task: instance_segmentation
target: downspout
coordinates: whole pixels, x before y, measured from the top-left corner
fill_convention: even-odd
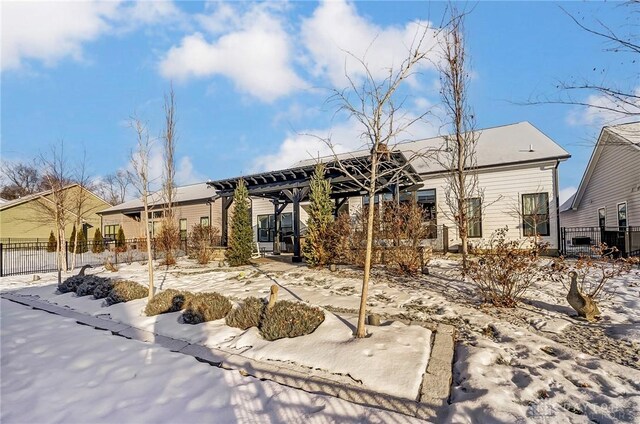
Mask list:
[[[554,189],[555,193],[556,215],[556,219],[557,225],[556,224],[557,249],[559,255],[560,253],[561,245],[561,239],[560,216],[559,191],[558,168],[561,161],[557,161],[554,170]]]

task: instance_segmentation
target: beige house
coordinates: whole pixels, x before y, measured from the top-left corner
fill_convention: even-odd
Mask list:
[[[37,193],[13,200],[0,203],[0,240],[5,243],[13,241],[47,241],[51,232],[55,234],[54,219],[51,211],[54,204],[52,190]],[[82,225],[85,236],[92,237],[95,229],[100,227],[100,216],[96,213],[110,206],[107,202],[92,192],[83,188],[77,184],[73,184],[64,188],[63,196],[67,216],[65,230],[65,235],[70,236],[74,224],[77,220],[78,215],[77,204],[82,202],[82,207],[80,213]]]
[[[181,237],[186,237],[195,224],[211,225],[220,229],[221,211],[220,202],[214,199],[215,191],[204,183],[200,183],[175,188],[177,189],[174,202],[175,214],[181,233]],[[102,219],[101,225],[103,237],[110,238],[115,238],[120,228],[122,228],[127,239],[134,238],[143,238],[145,234],[142,221],[143,203],[140,199],[134,199],[101,211],[99,214]],[[149,196],[149,224],[152,237],[159,231],[163,215],[164,203],[161,192],[155,192]]]

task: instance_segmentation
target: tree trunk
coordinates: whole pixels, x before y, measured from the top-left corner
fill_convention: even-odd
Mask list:
[[[364,271],[361,297],[359,310],[358,323],[356,333],[356,338],[362,338],[366,337],[365,318],[366,320],[366,306],[368,291],[368,286],[370,275],[373,241],[373,231],[375,207],[374,208],[376,172],[377,163],[376,150],[372,155],[371,174],[369,194],[369,204],[367,228],[367,240],[365,256]],[[377,146],[373,149],[377,149]]]
[[[151,239],[149,230],[148,213],[148,204],[146,191],[143,196],[144,200],[144,217],[143,221],[145,228],[146,242],[148,265],[148,275],[149,295],[148,297],[150,301],[154,296],[154,287],[153,264],[153,260],[151,244]]]

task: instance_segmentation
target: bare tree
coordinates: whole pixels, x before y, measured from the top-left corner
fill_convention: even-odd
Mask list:
[[[127,190],[131,184],[129,172],[121,169],[114,173],[105,176],[96,187],[102,198],[112,205],[116,205],[122,203],[126,200]]]
[[[454,5],[450,5],[451,19],[442,38],[442,60],[439,64],[442,103],[448,120],[449,135],[444,136],[444,144],[436,159],[446,171],[445,202],[448,208],[442,212],[455,223],[461,243],[461,250],[463,262],[463,269],[467,270],[468,260],[468,246],[470,210],[470,198],[483,198],[479,189],[476,158],[476,149],[478,134],[475,130],[475,117],[468,103],[467,90],[469,75],[466,62],[467,57],[464,39],[464,13],[459,13]]]
[[[172,85],[169,92],[164,99],[165,127],[162,135],[163,143],[163,175],[162,192],[164,204],[162,226],[160,232],[160,244],[165,255],[165,264],[168,265],[175,263],[175,250],[179,241],[179,229],[176,220],[174,206],[175,195],[176,191],[175,178],[176,113],[175,93]]]
[[[136,150],[131,153],[131,163],[133,170],[130,174],[130,180],[132,184],[137,191],[143,203],[143,213],[141,221],[144,228],[146,242],[149,286],[149,300],[153,299],[154,293],[153,259],[151,245],[151,235],[149,229],[149,196],[150,192],[149,161],[152,143],[150,139],[146,125],[138,118],[134,116],[130,118],[130,124],[136,134]]]
[[[374,224],[374,202],[375,196],[397,182],[399,178],[410,165],[411,160],[423,152],[417,152],[405,162],[394,160],[394,148],[400,142],[409,140],[409,129],[427,115],[427,111],[416,116],[408,113],[403,107],[406,96],[402,96],[399,91],[404,82],[413,75],[418,64],[425,61],[430,50],[427,46],[429,37],[433,36],[433,31],[430,27],[422,26],[408,49],[408,55],[397,68],[390,67],[387,74],[381,81],[375,77],[364,58],[360,58],[350,54],[364,71],[364,76],[360,82],[345,72],[348,82],[348,88],[334,91],[330,101],[337,103],[339,112],[344,112],[360,124],[362,138],[370,154],[345,160],[339,160],[330,138],[324,140],[334,153],[334,163],[330,167],[337,169],[357,185],[362,192],[367,193],[370,203],[368,210],[366,245],[362,288],[356,337],[361,338],[366,336],[365,321],[368,289],[372,259]]]
[[[0,167],[2,182],[2,187],[0,191],[0,197],[10,201],[39,191],[41,182],[41,178],[40,173],[36,165],[28,163],[3,161]]]

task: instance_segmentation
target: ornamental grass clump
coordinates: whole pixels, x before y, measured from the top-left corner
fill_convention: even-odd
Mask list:
[[[98,285],[103,284],[110,282],[110,278],[101,277],[93,275],[87,275],[83,276],[83,280],[81,284],[78,285],[75,292],[77,296],[86,296],[93,295],[95,290]]]
[[[209,293],[196,293],[189,297],[184,306],[183,321],[188,324],[197,324],[208,321],[212,321],[224,318],[228,314],[232,307],[231,302],[226,297],[214,292]]]
[[[148,316],[153,316],[165,313],[177,312],[183,309],[187,300],[194,295],[188,292],[172,289],[167,289],[153,296],[153,298],[146,304],[145,313]]]
[[[255,297],[248,297],[240,305],[229,313],[226,318],[226,325],[244,330],[253,327],[259,327],[262,316],[266,305],[263,300]]]
[[[122,280],[114,283],[113,287],[106,299],[107,306],[110,306],[119,303],[126,302],[147,297],[149,293],[149,289],[135,282],[127,280]]]
[[[324,320],[324,312],[319,308],[310,306],[302,303],[287,301],[277,301],[273,307],[265,312],[264,317],[260,325],[260,330],[263,337],[267,340],[271,341],[283,338],[291,338],[306,335],[312,333]]]

